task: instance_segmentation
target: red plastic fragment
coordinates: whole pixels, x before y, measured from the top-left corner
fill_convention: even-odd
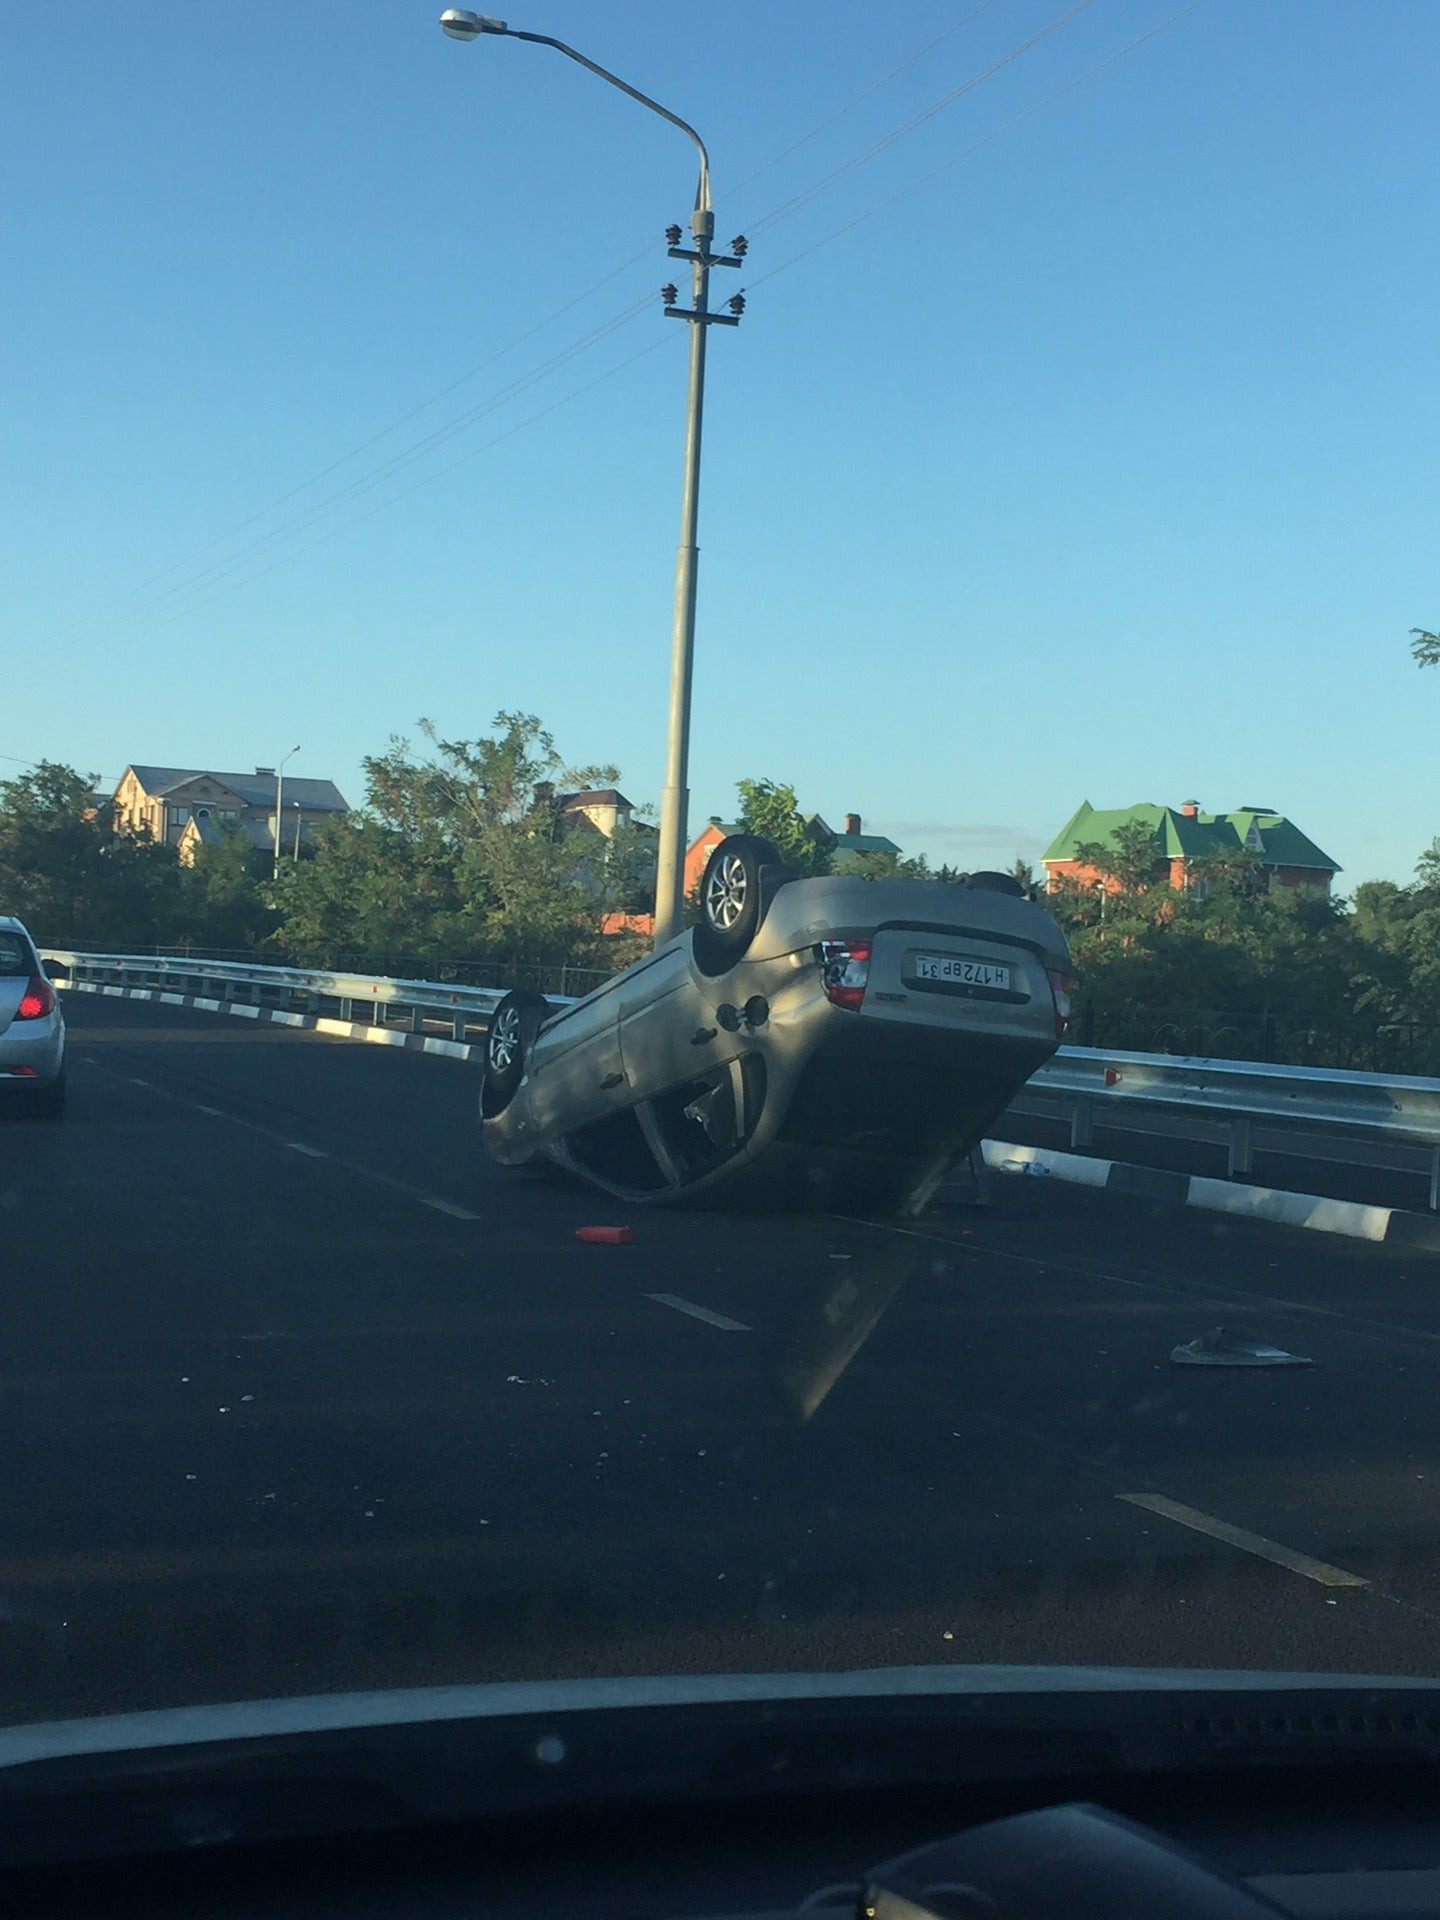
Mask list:
[[[575,1231],[575,1238],[588,1243],[618,1245],[630,1243],[634,1237],[632,1228],[596,1225],[579,1227]]]

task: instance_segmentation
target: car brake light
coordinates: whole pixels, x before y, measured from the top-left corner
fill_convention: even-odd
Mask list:
[[[823,980],[827,997],[832,1004],[853,1011],[859,1011],[865,994],[872,952],[871,942],[865,941],[827,941],[820,944],[819,952]]]
[[[1047,969],[1047,979],[1051,988],[1054,1005],[1055,1034],[1057,1039],[1063,1039],[1069,1027],[1071,1015],[1071,976],[1058,970]]]
[[[14,1018],[18,1020],[30,1020],[42,1018],[54,1011],[56,1004],[56,996],[50,984],[39,974],[32,976],[18,1006]]]

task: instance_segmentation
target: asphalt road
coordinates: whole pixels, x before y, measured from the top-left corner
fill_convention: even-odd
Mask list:
[[[989,1209],[948,1209],[911,1230],[845,1219],[624,1212],[560,1178],[488,1167],[475,1128],[473,1066],[189,1011],[70,994],[72,1110],[58,1126],[0,1116],[0,1718],[17,1720],[261,1694],[558,1675],[984,1661],[1097,1662],[1434,1674],[1440,1667],[1440,1258],[1135,1203],[1037,1180],[999,1180]],[[1224,1320],[1314,1358],[1313,1369],[1250,1373],[1176,1368],[1170,1349]],[[630,1246],[587,1246],[573,1232],[586,1223],[634,1225]]]

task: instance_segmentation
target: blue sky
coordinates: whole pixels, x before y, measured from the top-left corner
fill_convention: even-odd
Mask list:
[[[853,808],[912,850],[974,866],[1036,855],[1082,799],[1278,807],[1360,878],[1404,877],[1436,831],[1440,680],[1410,662],[1407,629],[1440,622],[1435,97],[1440,11],[1423,0],[1202,0],[1112,0],[787,4],[540,0],[511,24],[564,37],[696,122],[711,146],[719,239],[750,234],[745,323],[711,337],[690,820],[729,811],[738,777],[782,778],[831,819]],[[1,341],[0,548],[9,670],[0,716],[0,769],[45,755],[115,778],[129,760],[247,768],[303,744],[291,771],[332,777],[358,801],[361,758],[426,714],[447,735],[482,733],[498,708],[540,713],[572,761],[614,760],[633,800],[659,800],[679,493],[685,329],[660,315],[664,225],[688,213],[695,175],[685,138],[546,48],[445,39],[434,0],[356,0],[340,11],[275,1],[63,12],[21,0],[7,11],[0,153],[8,183]],[[1069,10],[1074,16],[969,89],[976,77]],[[949,94],[954,100],[865,160],[867,151]]]

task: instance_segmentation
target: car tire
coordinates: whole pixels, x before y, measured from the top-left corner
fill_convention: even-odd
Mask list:
[[[982,870],[969,874],[968,883],[972,888],[1020,898],[1028,897],[1026,886],[1013,875],[991,870]]]
[[[31,1114],[39,1119],[58,1120],[64,1115],[66,1102],[66,1078],[63,1066],[55,1080],[35,1090],[30,1094],[29,1102]]]
[[[529,989],[515,989],[503,998],[492,1015],[485,1042],[484,1071],[481,1104],[482,1118],[495,1117],[510,1104],[524,1077],[526,1051],[549,1008],[543,996]]]
[[[726,837],[712,850],[698,886],[699,918],[695,927],[692,952],[700,972],[712,976],[724,973],[744,955],[753,939],[776,887],[790,877],[774,844],[761,836],[739,834]]]

